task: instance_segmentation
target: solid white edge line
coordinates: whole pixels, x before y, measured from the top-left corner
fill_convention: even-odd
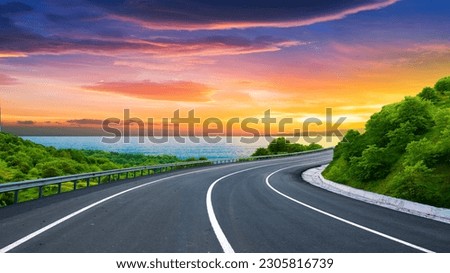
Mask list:
[[[233,175],[251,170],[268,166],[280,164],[281,163],[275,163],[277,164],[272,164],[260,166],[257,166],[238,171],[228,174],[217,179],[212,183],[208,189],[206,197],[206,201],[207,211],[210,223],[217,238],[225,254],[226,253],[235,253],[235,252],[224,233],[220,225],[214,212],[214,208],[212,202],[212,192],[215,185],[222,180]]]
[[[212,170],[210,168],[205,170],[200,170],[179,174],[174,175],[155,180],[120,192],[105,198],[93,203],[70,214],[53,222],[42,228],[37,230],[6,246],[0,249],[0,253],[6,253],[28,241],[52,228],[82,213],[105,202],[128,192],[156,183],[166,180],[186,175],[204,172]],[[214,214],[212,203],[209,203],[208,214],[212,226],[213,222],[215,218],[215,221],[219,229],[217,232],[221,232],[223,233]],[[272,164],[261,166],[259,166],[237,172],[237,173],[257,168],[274,165],[280,164],[281,163]],[[212,184],[208,190],[207,197],[207,203],[208,201],[208,195],[210,201],[212,189]],[[225,168],[230,166],[226,165],[224,166],[217,167],[213,169],[220,169]],[[220,234],[215,231],[217,239],[219,239]],[[212,219],[210,212],[212,212],[214,219]],[[226,175],[227,177],[233,174]],[[221,177],[221,179],[225,178],[225,177]],[[227,238],[223,235],[225,239]],[[231,244],[230,246],[232,251]],[[214,182],[218,182],[217,180]]]
[[[273,172],[266,177],[265,181],[268,187],[280,195],[292,201],[305,207],[327,216],[337,220],[358,228],[377,235],[396,242],[418,250],[427,253],[435,253],[435,252],[425,248],[416,245],[394,237],[372,229],[350,221],[332,214],[324,211],[302,202],[295,199],[279,191],[272,186],[269,181],[270,177],[279,172],[290,168],[299,167],[297,166],[291,166],[289,167],[285,167]]]
[[[225,254],[226,253],[235,253],[235,252],[224,233],[220,225],[214,212],[214,208],[212,202],[212,192],[215,185],[222,180],[228,177],[244,172],[255,169],[260,168],[282,164],[287,164],[285,163],[276,163],[274,164],[270,164],[259,166],[257,166],[238,171],[228,174],[217,179],[212,183],[208,189],[206,197],[206,202],[208,215],[210,223],[217,238]]]
[[[214,186],[218,181],[216,180],[208,189],[206,199],[207,211],[209,220],[217,239],[219,242],[221,246],[224,253],[235,253],[234,250],[225,235],[215,215],[214,210],[211,199],[212,191],[212,190]]]
[[[0,253],[4,253],[8,252],[26,242],[41,234],[54,227],[82,213],[109,200],[121,195],[149,185],[170,179],[186,175],[203,172],[209,171],[210,169],[200,170],[179,174],[174,175],[167,177],[162,178],[134,187],[120,192],[100,200],[87,206],[80,209],[64,217],[57,220],[38,230],[0,249]],[[217,168],[224,168],[228,166],[222,166]]]

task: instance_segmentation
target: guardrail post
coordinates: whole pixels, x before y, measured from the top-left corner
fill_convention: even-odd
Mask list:
[[[87,180],[87,187],[86,185],[87,189],[90,185],[90,182],[91,178],[89,177]]]
[[[38,189],[38,198],[42,198],[42,194],[43,186],[39,186]]]
[[[73,190],[76,190],[77,184],[77,180],[74,180],[73,185]]]
[[[14,202],[13,200],[14,204],[18,203],[19,191],[20,190],[15,190],[14,193]]]
[[[62,183],[58,183],[58,189],[57,193],[60,194],[61,193]]]

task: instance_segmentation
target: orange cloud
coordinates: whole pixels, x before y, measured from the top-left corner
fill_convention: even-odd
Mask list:
[[[104,82],[89,86],[84,86],[83,89],[107,93],[152,100],[180,101],[191,102],[205,102],[210,101],[210,97],[213,92],[212,88],[200,83],[182,81],[158,83],[149,81],[144,81],[140,82]]]
[[[4,52],[0,52],[0,58],[14,58],[23,57],[27,57],[27,55],[23,53],[19,52],[10,52],[6,51]]]

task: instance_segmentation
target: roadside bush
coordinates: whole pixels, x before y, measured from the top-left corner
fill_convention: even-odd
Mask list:
[[[257,150],[250,156],[265,156],[270,154],[269,150],[265,148],[259,147],[261,148],[257,148]]]
[[[305,145],[297,143],[290,143],[290,141],[283,137],[278,138],[271,141],[267,148],[259,148],[250,156],[262,156],[276,154],[282,154],[295,153],[312,150],[315,150],[323,148],[321,145],[314,143],[308,144],[310,145]]]
[[[373,145],[364,150],[361,157],[353,157],[350,159],[351,171],[359,180],[364,181],[377,180],[385,178],[389,174],[390,170],[392,164],[388,154],[386,148],[380,148]]]
[[[268,149],[270,152],[271,153],[276,154],[282,152],[287,152],[287,148],[289,143],[290,145],[290,141],[285,139],[284,137],[280,137],[276,139],[275,139],[268,145]]]
[[[436,204],[438,196],[429,189],[428,189],[426,181],[432,178],[431,174],[432,170],[425,165],[423,161],[418,161],[415,165],[411,166],[405,166],[405,168],[394,177],[395,188],[394,193],[396,197],[400,198],[428,204]]]

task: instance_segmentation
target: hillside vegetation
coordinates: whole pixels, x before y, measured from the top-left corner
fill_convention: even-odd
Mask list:
[[[135,166],[161,164],[180,161],[177,157],[169,155],[152,156],[148,156],[141,154],[131,154],[99,151],[68,149],[57,149],[53,147],[46,147],[10,134],[4,133],[0,133],[0,183],[58,176],[122,168]]]
[[[433,88],[427,86],[416,97],[407,97],[400,102],[384,106],[381,111],[372,115],[366,124],[364,134],[354,130],[348,131],[343,140],[335,148],[333,161],[325,170],[323,175],[328,179],[355,187],[375,192],[431,205],[450,208],[450,76],[439,80]]]
[[[141,154],[133,154],[109,152],[94,150],[58,149],[51,147],[46,147],[10,134],[4,133],[0,133],[0,183],[4,183],[34,179],[51,177],[82,173],[124,168],[138,166],[144,166],[177,162],[181,160],[175,156],[167,155],[150,156]],[[37,188],[21,190],[19,197],[19,202],[35,199],[37,198]],[[0,208],[13,203],[13,193],[0,193]],[[44,196],[52,195],[57,192],[57,185],[52,185],[44,188]],[[73,185],[70,183],[62,183],[62,192],[73,190]],[[86,187],[86,182],[79,182],[79,188]],[[184,161],[190,161],[197,160],[196,158],[189,158]],[[93,181],[91,184],[95,185],[98,183]],[[200,160],[206,160],[203,156]]]

